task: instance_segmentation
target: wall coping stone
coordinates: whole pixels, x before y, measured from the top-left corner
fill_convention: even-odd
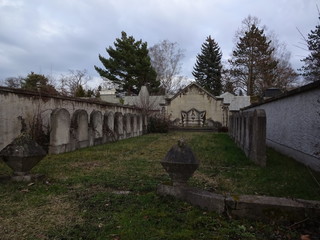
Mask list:
[[[262,105],[270,102],[277,101],[284,98],[290,97],[294,95],[300,94],[304,92],[310,91],[315,89],[320,88],[320,80],[308,84],[300,87],[299,87],[284,93],[271,98],[266,99],[259,103],[256,103],[241,109],[241,110],[245,110]]]
[[[193,205],[198,206],[209,211],[214,211],[220,214],[224,214],[229,217],[240,218],[246,218],[265,221],[269,221],[272,220],[277,222],[286,221],[299,221],[306,218],[306,216],[310,218],[319,218],[320,214],[320,201],[316,201],[299,199],[252,195],[229,195],[231,194],[224,195],[206,191],[196,188],[185,186],[175,186],[160,184],[157,188],[157,194],[165,196],[169,195],[181,200],[186,201]]]
[[[118,104],[119,103],[111,103],[100,100],[94,99],[86,99],[74,97],[56,95],[52,95],[45,93],[41,92],[41,96],[38,91],[33,91],[22,89],[11,88],[0,86],[0,93],[11,93],[19,95],[23,95],[27,97],[46,98],[51,98],[65,100],[71,101],[82,102],[100,105],[105,106],[113,106],[126,108],[135,109],[141,110],[141,108],[134,106]]]

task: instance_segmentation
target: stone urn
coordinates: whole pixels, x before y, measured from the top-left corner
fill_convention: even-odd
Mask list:
[[[174,145],[168,152],[165,157],[161,162],[161,164],[168,173],[173,182],[173,186],[186,186],[188,179],[192,176],[194,172],[199,166],[199,162],[194,155],[194,154],[190,147],[188,147],[183,139],[178,141],[178,144]]]
[[[26,133],[22,133],[3,149],[0,152],[0,156],[9,167],[14,171],[12,179],[16,181],[31,181],[31,176],[29,172],[38,162],[46,156],[46,153],[44,149],[32,139],[30,135]]]

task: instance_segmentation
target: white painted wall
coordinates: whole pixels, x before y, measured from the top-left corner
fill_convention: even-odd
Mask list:
[[[249,111],[253,109],[264,109],[267,117],[267,144],[278,151],[290,156],[320,172],[320,81],[319,83],[315,83],[293,91],[285,96],[245,110],[245,111]]]
[[[195,84],[191,84],[183,90],[178,94],[172,98],[169,105],[167,105],[167,113],[171,121],[172,121],[178,118],[181,119],[181,111],[188,111],[193,108],[194,108],[201,112],[206,110],[206,119],[211,119],[218,122],[223,123],[224,116],[224,112],[222,107],[223,105],[222,99],[217,99],[210,95]]]

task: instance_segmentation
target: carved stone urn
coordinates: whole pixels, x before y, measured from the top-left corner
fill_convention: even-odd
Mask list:
[[[1,150],[0,155],[6,164],[14,171],[13,174],[12,180],[17,181],[31,181],[31,176],[29,172],[38,162],[46,156],[46,153],[44,149],[32,139],[30,135],[26,133],[22,133],[3,149]]]
[[[194,155],[194,154],[190,147],[188,147],[183,139],[178,141],[178,144],[174,145],[168,152],[165,157],[161,162],[163,167],[168,173],[173,182],[173,186],[186,186],[188,179],[192,176],[194,172],[199,166],[199,162]]]

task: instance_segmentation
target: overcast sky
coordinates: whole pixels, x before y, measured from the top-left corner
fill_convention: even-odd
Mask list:
[[[291,63],[295,69],[301,67],[300,59],[309,54],[300,48],[302,40],[297,28],[306,36],[319,23],[317,5],[320,6],[320,0],[89,0],[0,0],[0,80],[10,77],[25,76],[32,71],[40,74],[57,76],[67,73],[68,69],[87,69],[89,73],[95,80],[93,85],[99,83],[99,76],[94,69],[94,65],[102,66],[97,55],[108,56],[105,50],[107,46],[113,46],[115,39],[121,37],[121,31],[125,31],[129,35],[147,42],[149,47],[165,39],[178,43],[180,48],[185,50],[181,74],[192,78],[191,72],[200,49],[207,36],[211,35],[219,45],[223,54],[223,59],[229,59],[234,45],[234,34],[241,25],[242,20],[250,14],[261,19],[261,25],[266,25],[268,29],[274,32],[280,41],[287,43],[287,48],[291,53]]]

